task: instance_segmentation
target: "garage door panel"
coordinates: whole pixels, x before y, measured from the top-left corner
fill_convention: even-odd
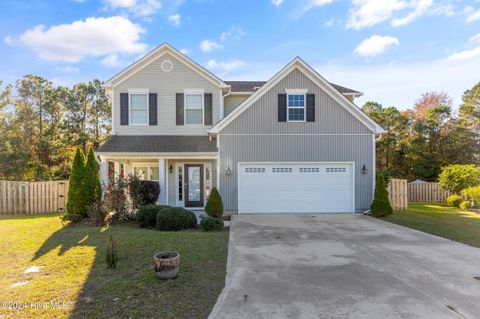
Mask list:
[[[239,182],[238,186],[239,212],[244,213],[317,212],[353,212],[353,191],[352,164],[338,163],[310,163],[306,164],[300,163],[296,164],[274,163],[251,164],[243,163],[239,165]]]

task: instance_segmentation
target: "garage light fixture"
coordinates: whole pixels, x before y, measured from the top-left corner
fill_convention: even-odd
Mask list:
[[[367,174],[367,169],[365,164],[364,163],[362,170],[362,174],[365,175]]]
[[[226,176],[231,176],[232,172],[231,168],[230,167],[229,165],[225,172]]]

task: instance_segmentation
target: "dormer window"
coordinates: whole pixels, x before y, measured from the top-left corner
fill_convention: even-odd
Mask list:
[[[305,122],[306,104],[306,92],[294,91],[287,92],[287,118],[288,122]]]
[[[130,108],[130,125],[148,125],[149,121],[148,106],[148,90],[129,90]]]

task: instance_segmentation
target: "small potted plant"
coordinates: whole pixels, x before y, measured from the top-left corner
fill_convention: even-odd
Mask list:
[[[177,277],[179,271],[180,263],[180,255],[176,252],[162,252],[154,255],[154,269],[158,279],[173,279]]]

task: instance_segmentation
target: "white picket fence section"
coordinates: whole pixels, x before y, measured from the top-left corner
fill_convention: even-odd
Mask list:
[[[0,214],[42,213],[64,212],[67,201],[68,187],[68,181],[25,182],[13,181],[0,181]]]

